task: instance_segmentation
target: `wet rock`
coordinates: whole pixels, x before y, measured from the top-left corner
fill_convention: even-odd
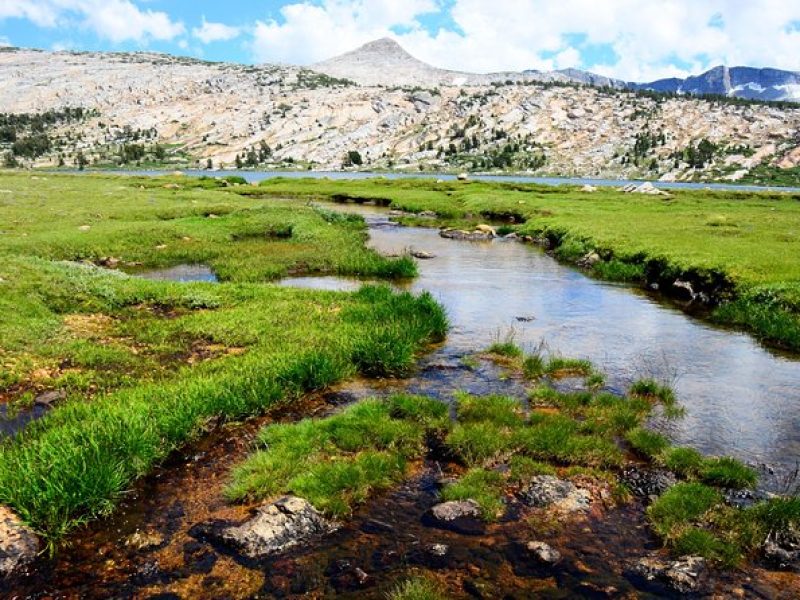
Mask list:
[[[549,545],[540,541],[532,541],[527,543],[526,547],[531,556],[538,562],[549,565],[557,564],[562,558],[560,553]]]
[[[68,394],[63,390],[54,390],[45,392],[36,396],[34,400],[34,404],[40,406],[49,407],[66,398]]]
[[[97,261],[97,265],[108,268],[116,268],[120,263],[120,259],[113,257],[102,257]]]
[[[336,560],[330,565],[326,571],[326,575],[330,578],[331,583],[337,592],[341,592],[352,591],[365,588],[374,584],[373,578],[367,573],[359,567],[354,565],[348,560]]]
[[[535,316],[516,316],[515,319],[519,322],[531,322],[535,320]]]
[[[697,556],[687,556],[674,561],[665,561],[655,557],[645,557],[633,563],[630,569],[630,575],[636,579],[640,579],[649,584],[656,584],[674,592],[685,594],[699,591],[702,585],[705,572],[705,559]]]
[[[519,239],[519,235],[515,232],[513,232],[503,236],[504,239],[513,240]]]
[[[416,216],[427,218],[435,218],[438,216],[436,212],[428,210],[426,210],[421,212]]]
[[[445,556],[449,552],[449,548],[446,544],[436,543],[429,546],[427,550],[432,556],[441,557]]]
[[[535,476],[531,481],[518,495],[519,499],[528,506],[541,508],[552,507],[560,511],[567,513],[586,510],[590,507],[591,499],[590,494],[585,490],[578,488],[571,482],[547,475]]]
[[[255,513],[254,517],[240,525],[233,526],[220,524],[210,526],[205,532],[208,537],[217,542],[230,547],[250,558],[258,558],[283,552],[295,546],[306,543],[315,538],[329,533],[338,529],[338,524],[328,521],[307,501],[299,497],[287,496],[261,507]]]
[[[425,523],[432,526],[468,535],[481,535],[485,530],[485,526],[480,517],[480,509],[478,503],[471,499],[466,500],[445,502],[434,506],[422,517]]]
[[[661,495],[668,489],[677,483],[677,477],[671,472],[663,469],[651,468],[647,468],[634,465],[624,469],[622,475],[621,480],[629,489],[634,496],[645,498],[656,497]]]
[[[685,300],[693,301],[697,296],[691,284],[692,283],[677,279],[672,284],[673,294]]]
[[[425,260],[426,259],[431,259],[435,258],[435,255],[431,253],[424,251],[413,251],[412,250],[411,255],[416,258]]]
[[[40,543],[37,537],[30,528],[23,524],[17,515],[9,508],[0,505],[0,579],[19,573],[22,569],[34,561],[40,549]]]
[[[370,519],[362,525],[361,530],[367,533],[372,533],[376,534],[385,533],[392,533],[396,530],[391,524],[375,519]]]
[[[495,228],[491,227],[490,225],[484,224],[480,224],[475,227],[475,231],[481,232],[482,233],[487,234],[492,237],[496,237],[497,235]]]
[[[457,175],[457,179],[460,181],[468,181],[469,179],[469,177],[467,173],[460,173]]]
[[[771,533],[767,538],[763,546],[763,555],[767,562],[780,569],[796,569],[800,568],[800,530],[793,528]]]

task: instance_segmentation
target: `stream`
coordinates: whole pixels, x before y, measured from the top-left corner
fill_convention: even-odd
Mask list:
[[[450,400],[457,390],[478,394],[498,393],[524,398],[526,384],[485,359],[468,365],[463,359],[508,336],[527,349],[544,348],[550,353],[589,359],[608,376],[608,388],[621,393],[634,380],[649,375],[672,383],[687,415],[680,420],[652,422],[677,444],[692,446],[707,454],[731,454],[763,468],[762,487],[778,490],[800,455],[800,362],[765,349],[747,335],[713,327],[634,287],[597,281],[559,263],[536,247],[508,240],[469,242],[440,238],[436,229],[396,227],[389,221],[389,210],[369,206],[341,205],[336,209],[361,213],[370,225],[371,246],[386,255],[421,250],[435,257],[418,261],[419,278],[398,287],[417,293],[427,290],[446,307],[452,326],[446,341],[420,360],[418,373],[406,380],[354,380],[306,398],[304,402],[241,424],[221,427],[140,481],[113,517],[84,527],[54,561],[44,561],[17,592],[41,597],[232,598],[330,597],[383,598],[392,584],[411,573],[427,572],[464,597],[548,598],[663,597],[670,595],[626,576],[626,564],[661,547],[646,525],[643,505],[639,501],[557,526],[510,518],[489,526],[484,535],[467,536],[424,526],[422,516],[436,501],[440,464],[426,459],[404,485],[361,506],[342,529],[316,544],[256,563],[205,542],[195,528],[210,519],[245,520],[253,506],[229,504],[220,492],[232,468],[250,453],[253,437],[263,424],[328,414],[354,399],[405,390]],[[769,573],[758,568],[716,575],[711,589],[721,597],[789,598],[800,592],[797,575]],[[519,553],[527,540],[542,539],[559,548],[565,559],[545,572],[528,570]],[[363,282],[330,276],[285,279],[279,284],[327,290],[353,290]],[[213,280],[211,271],[196,265],[167,273],[146,273],[147,277]],[[444,557],[430,554],[434,543],[450,548]]]

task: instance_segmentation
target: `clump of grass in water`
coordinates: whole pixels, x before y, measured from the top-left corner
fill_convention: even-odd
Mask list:
[[[226,494],[230,499],[265,498],[282,493],[294,493],[305,498],[321,511],[339,517],[349,515],[355,506],[366,501],[371,492],[383,490],[398,482],[405,475],[407,460],[419,458],[425,452],[425,438],[430,429],[445,426],[444,413],[446,406],[432,399],[410,396],[395,396],[385,402],[370,400],[360,402],[331,417],[320,419],[307,419],[295,424],[269,426],[260,433],[258,440],[266,449],[257,452],[234,470]]]
[[[504,476],[500,472],[479,468],[472,468],[456,482],[449,484],[442,490],[442,499],[446,501],[465,500],[471,499],[476,501],[480,507],[482,518],[487,521],[493,521],[500,517],[504,509],[503,497],[506,484]]]
[[[386,595],[387,600],[448,600],[448,596],[442,592],[440,584],[426,577],[418,576],[404,581],[398,584],[390,591]]]

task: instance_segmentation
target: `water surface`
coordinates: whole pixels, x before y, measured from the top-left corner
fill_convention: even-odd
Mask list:
[[[765,349],[746,334],[711,326],[636,288],[593,280],[579,271],[563,265],[535,247],[505,240],[466,242],[441,238],[435,229],[386,227],[387,212],[379,208],[345,205],[340,210],[356,211],[380,227],[371,227],[371,245],[382,253],[396,254],[411,248],[432,252],[437,258],[418,261],[420,276],[405,287],[413,292],[428,291],[446,307],[453,328],[436,357],[458,356],[487,346],[495,340],[512,334],[516,342],[531,349],[542,344],[552,353],[589,359],[608,375],[609,387],[620,392],[638,377],[653,376],[672,384],[687,412],[682,420],[659,424],[677,444],[692,446],[708,454],[731,454],[753,464],[762,464],[789,472],[800,458],[800,361]]]

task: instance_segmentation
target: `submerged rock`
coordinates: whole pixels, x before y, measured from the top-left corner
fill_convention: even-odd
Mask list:
[[[35,559],[40,550],[40,543],[37,537],[30,528],[23,524],[18,516],[9,508],[0,505],[0,578],[6,577],[16,574]]]
[[[640,578],[649,583],[656,583],[678,593],[685,594],[698,591],[701,586],[706,564],[704,558],[696,556],[686,556],[674,561],[664,561],[656,557],[646,557],[638,560],[631,566],[630,573],[635,577]]]
[[[551,565],[557,564],[561,559],[561,554],[549,545],[543,542],[537,541],[532,541],[527,543],[526,548],[534,559],[541,563]]]
[[[525,505],[541,508],[553,507],[563,512],[573,512],[586,510],[590,507],[591,499],[589,492],[578,488],[571,482],[548,475],[535,476],[528,485],[517,495]]]
[[[450,501],[438,504],[430,509],[423,519],[427,524],[444,529],[466,534],[483,534],[485,527],[481,519],[480,507],[475,500],[469,499],[468,500]]]
[[[307,542],[316,537],[338,530],[338,524],[327,520],[307,501],[299,497],[287,496],[274,502],[260,507],[252,518],[239,525],[213,525],[205,531],[210,538],[241,553],[250,558],[258,558],[283,552],[293,547]]]
[[[435,255],[431,253],[424,251],[412,251],[411,254],[414,257],[418,259],[431,259],[435,258]]]

